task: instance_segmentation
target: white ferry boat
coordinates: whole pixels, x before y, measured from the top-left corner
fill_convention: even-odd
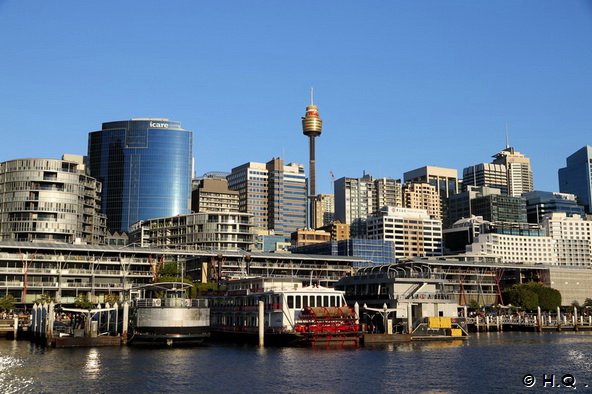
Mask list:
[[[315,285],[303,286],[301,281],[290,278],[258,278],[228,280],[226,295],[210,298],[211,318],[211,330],[212,338],[223,338],[239,341],[256,342],[259,337],[259,301],[263,301],[264,309],[264,345],[307,346],[358,346],[361,335],[359,321],[353,308],[348,307],[344,297],[344,292]]]
[[[130,321],[131,335],[129,343],[135,345],[164,345],[171,346],[175,345],[200,344],[210,336],[210,312],[207,298],[193,299],[186,296],[187,291],[192,285],[180,282],[164,282],[141,286],[132,290],[132,313]]]

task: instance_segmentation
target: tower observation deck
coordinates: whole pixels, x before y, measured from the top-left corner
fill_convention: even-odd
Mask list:
[[[315,156],[315,138],[321,135],[323,123],[318,112],[318,107],[314,103],[314,98],[313,91],[311,88],[311,104],[306,107],[306,113],[302,120],[303,134],[309,137],[309,191],[308,196],[310,201],[309,208],[309,213],[310,220],[309,227],[314,228],[316,224],[315,217],[316,185],[316,180],[315,165],[316,161]]]

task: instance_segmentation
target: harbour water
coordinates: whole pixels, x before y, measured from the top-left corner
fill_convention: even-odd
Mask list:
[[[259,348],[253,346],[215,345],[193,348],[152,349],[128,347],[59,349],[42,348],[25,341],[0,340],[0,393],[117,393],[121,392],[178,393],[197,392],[214,393],[365,393],[369,392],[402,393],[536,392],[569,388],[592,393],[592,334],[568,332],[556,333],[533,333],[505,332],[474,334],[466,341],[410,343],[354,349]]]

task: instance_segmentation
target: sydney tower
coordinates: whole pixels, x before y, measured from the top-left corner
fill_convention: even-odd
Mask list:
[[[321,135],[322,129],[322,121],[318,113],[318,107],[314,104],[313,91],[311,88],[311,104],[306,107],[306,113],[302,120],[303,134],[309,137],[309,198],[310,202],[309,207],[310,211],[310,227],[314,228],[316,225],[315,211],[316,193],[315,156],[315,138]]]

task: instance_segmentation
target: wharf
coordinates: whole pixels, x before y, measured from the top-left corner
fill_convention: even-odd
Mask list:
[[[119,336],[101,336],[97,337],[55,337],[50,339],[48,345],[55,348],[87,347],[121,346],[122,342],[122,338]]]
[[[534,316],[517,317],[511,316],[499,316],[471,317],[467,318],[467,326],[470,332],[509,331],[530,331],[539,332],[562,331],[592,331],[592,318],[584,319],[585,318],[573,319],[541,318],[539,322],[536,315]]]

